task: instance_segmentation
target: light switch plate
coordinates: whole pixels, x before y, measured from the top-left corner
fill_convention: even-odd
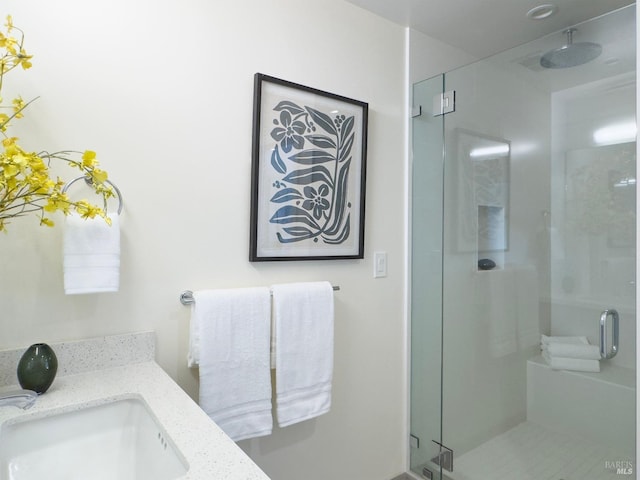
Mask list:
[[[387,276],[387,256],[386,252],[374,252],[374,278],[379,278]]]

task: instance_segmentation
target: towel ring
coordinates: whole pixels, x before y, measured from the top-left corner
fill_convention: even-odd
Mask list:
[[[117,213],[121,214],[123,207],[123,198],[121,192],[116,185],[109,180],[105,180],[104,183],[108,184],[115,192],[118,200],[118,208]],[[89,176],[80,176],[69,182],[62,188],[62,193],[66,193],[66,192],[73,184],[82,179],[84,179],[88,186],[92,186],[92,182]]]

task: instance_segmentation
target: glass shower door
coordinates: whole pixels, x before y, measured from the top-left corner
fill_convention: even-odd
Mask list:
[[[426,467],[435,477],[456,480],[598,480],[635,474],[635,360],[636,356],[635,265],[636,187],[635,100],[635,5],[578,25],[573,41],[600,43],[603,55],[588,63],[561,69],[546,69],[539,64],[543,54],[563,43],[562,31],[414,86],[414,106],[423,105],[423,114],[413,120],[412,379],[411,430],[421,441],[411,449],[411,470],[420,477]],[[434,117],[431,107],[435,94],[455,91],[454,112]],[[432,132],[429,140],[418,137],[424,131]]]
[[[430,115],[432,99],[440,95],[443,89],[444,75],[414,85],[413,95],[417,106],[413,122],[412,209],[412,248],[411,337],[411,402],[412,406],[411,423],[411,469],[419,475],[432,473],[434,478],[440,478],[439,468],[430,465],[430,460],[439,454],[442,431],[442,378],[441,374],[442,340],[442,246],[443,176],[444,117]]]

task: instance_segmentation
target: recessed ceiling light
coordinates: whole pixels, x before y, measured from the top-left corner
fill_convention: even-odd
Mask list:
[[[553,15],[558,11],[558,7],[553,4],[543,4],[533,8],[527,12],[527,17],[531,19],[538,20],[544,19],[549,17]]]

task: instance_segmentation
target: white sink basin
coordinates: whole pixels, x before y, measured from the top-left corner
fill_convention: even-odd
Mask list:
[[[0,427],[0,480],[173,480],[187,473],[188,465],[144,401],[139,397],[115,400],[104,404],[51,415],[36,414],[23,416],[6,422]]]

